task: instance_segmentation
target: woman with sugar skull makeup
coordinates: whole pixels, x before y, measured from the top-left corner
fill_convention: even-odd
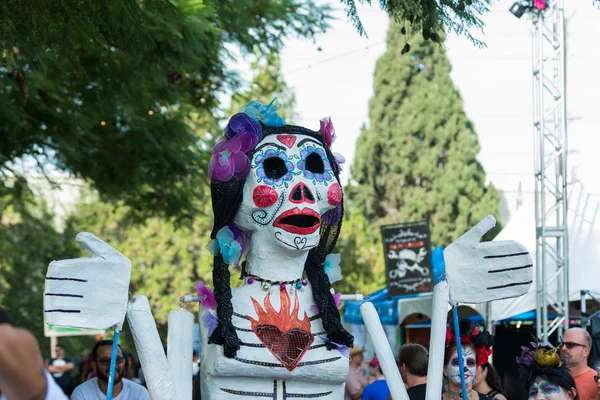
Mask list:
[[[205,309],[201,328],[202,342],[210,344],[202,347],[202,399],[238,399],[242,396],[253,397],[319,397],[325,399],[343,398],[343,388],[348,369],[348,361],[344,354],[353,343],[353,337],[342,327],[335,299],[331,292],[332,270],[339,269],[338,265],[329,265],[327,257],[335,245],[340,231],[343,211],[338,161],[330,150],[335,135],[330,120],[321,120],[321,129],[317,132],[302,127],[286,125],[276,113],[276,105],[252,102],[231,118],[225,130],[225,135],[214,148],[210,168],[214,224],[210,249],[214,256],[213,280],[216,311]],[[240,288],[230,289],[230,264],[242,264],[241,275],[244,283]],[[245,253],[245,262],[240,262]]]
[[[459,339],[462,346],[462,357],[466,387],[469,400],[490,400],[492,398],[484,394],[480,394],[473,389],[477,366],[487,363],[489,358],[494,341],[493,336],[488,331],[481,331],[468,319],[461,319],[459,323],[460,337]],[[446,342],[444,358],[444,369],[443,373],[447,384],[447,391],[443,395],[443,400],[456,400],[462,398],[461,381],[458,354],[456,344],[457,339],[454,330],[452,326],[448,326],[446,333]]]
[[[558,353],[558,348],[553,348],[549,346],[541,346],[537,343],[533,342],[528,346],[521,346],[522,352],[521,356],[517,358],[521,380],[525,382],[527,386],[529,400],[579,400],[575,382]]]

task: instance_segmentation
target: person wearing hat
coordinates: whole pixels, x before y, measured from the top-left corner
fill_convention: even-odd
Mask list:
[[[375,355],[369,363],[370,374],[375,377],[375,381],[365,387],[361,396],[362,400],[386,400],[390,395],[390,391],[383,374],[380,365],[376,356]]]
[[[353,347],[350,351],[350,365],[346,383],[344,400],[357,400],[361,398],[364,387],[367,386],[367,379],[362,373],[361,367],[363,360],[363,353],[367,350],[357,347]]]

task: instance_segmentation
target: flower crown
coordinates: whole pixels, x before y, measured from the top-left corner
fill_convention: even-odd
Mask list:
[[[209,175],[213,183],[226,182],[232,179],[243,180],[248,176],[251,168],[251,163],[246,153],[255,148],[258,143],[262,138],[262,125],[276,127],[285,126],[285,121],[277,113],[281,105],[274,104],[275,98],[269,104],[256,100],[249,103],[242,107],[241,112],[232,116],[226,127],[224,136],[219,139],[212,151],[212,155],[209,167]],[[320,127],[319,132],[323,137],[325,143],[330,149],[335,139],[335,130],[330,118],[320,119]],[[345,162],[344,157],[336,153],[335,158],[339,166]]]
[[[476,350],[476,354],[477,364],[480,365],[487,363],[492,353],[491,347],[494,345],[494,337],[487,331],[480,331],[471,320],[465,318],[459,321],[460,340],[461,344],[472,344]],[[449,325],[446,331],[446,337],[445,342],[447,348],[452,345],[456,345],[456,336],[453,327]]]
[[[516,358],[517,364],[521,367],[531,369],[536,367],[540,369],[553,368],[558,368],[562,366],[562,362],[559,353],[559,347],[554,348],[548,347],[540,347],[538,343],[534,342],[530,342],[530,347],[525,346],[521,346],[522,352],[521,356]]]

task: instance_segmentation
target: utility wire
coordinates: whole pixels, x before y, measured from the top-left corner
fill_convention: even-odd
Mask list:
[[[301,67],[288,71],[287,74],[295,73],[296,72],[311,68],[314,66],[322,64],[341,58],[360,51],[364,50],[368,50],[368,49],[385,43],[385,40],[363,47],[359,48],[343,53],[315,62],[306,66]]]

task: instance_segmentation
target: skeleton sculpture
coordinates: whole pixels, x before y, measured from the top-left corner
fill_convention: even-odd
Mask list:
[[[206,399],[303,398],[342,399],[349,364],[345,352],[354,339],[341,325],[336,298],[330,292],[332,282],[340,279],[340,271],[330,254],[337,240],[343,212],[342,192],[339,181],[339,162],[330,149],[334,137],[330,120],[322,120],[319,132],[284,124],[272,104],[252,102],[230,120],[223,138],[215,147],[210,168],[212,181],[211,188],[215,221],[208,248],[214,255],[213,277],[214,295],[203,287],[201,293],[202,398]],[[167,361],[146,297],[138,296],[128,303],[128,291],[131,268],[130,260],[90,233],[80,233],[77,238],[93,257],[51,262],[46,278],[45,319],[51,325],[103,329],[116,325],[120,329],[126,312],[152,400],[191,400],[191,330],[193,319],[190,313],[175,310],[169,314],[169,353]],[[524,247],[515,242],[479,243],[480,237],[496,223],[493,217],[487,217],[443,252],[448,280],[435,286],[427,400],[440,399],[446,317],[449,301],[454,305],[460,301],[480,302],[523,295],[531,284],[531,259]],[[394,399],[408,399],[393,356],[373,305],[365,302],[361,310]],[[240,288],[229,288],[231,264],[241,264],[244,283]]]
[[[240,238],[251,236],[246,243],[248,250],[243,270],[244,285],[231,291],[231,304],[227,301],[229,279],[217,276],[225,272],[218,255],[215,259],[215,295],[218,304],[216,314],[219,321],[215,331],[211,333],[205,324],[201,326],[202,342],[216,343],[203,347],[201,366],[203,399],[240,398],[244,396],[281,398],[296,397],[342,398],[349,363],[336,346],[352,346],[352,337],[342,328],[328,278],[324,270],[325,257],[334,245],[338,235],[342,208],[342,193],[338,177],[339,167],[327,144],[326,135],[295,126],[262,126],[262,139],[247,154],[251,164],[246,180],[226,180],[213,174],[212,190],[215,216],[214,238],[223,229],[241,230]],[[248,119],[238,114],[229,123],[234,126],[237,119]],[[215,158],[226,150],[218,149]],[[213,171],[221,166],[213,164]]]

